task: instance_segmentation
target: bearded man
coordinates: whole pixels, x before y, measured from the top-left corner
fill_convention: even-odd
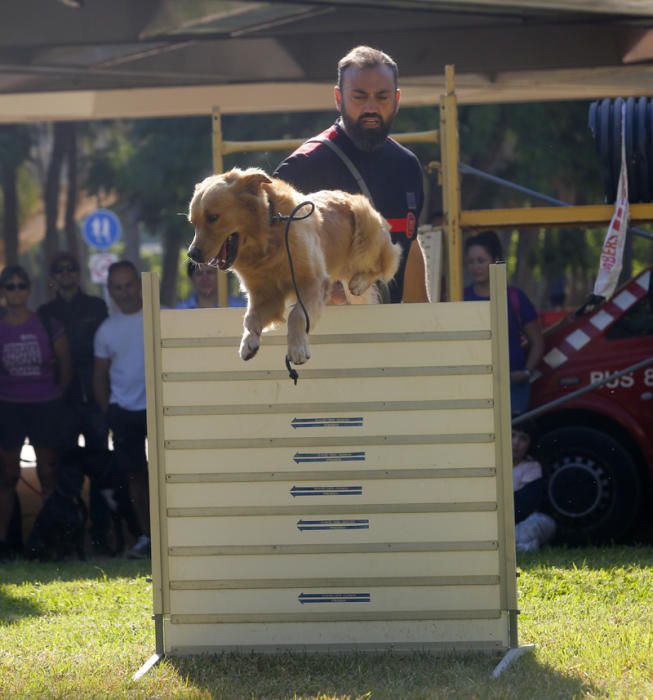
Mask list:
[[[286,181],[300,191],[306,193],[327,189],[366,194],[376,208],[390,224],[393,242],[401,244],[402,255],[398,272],[388,286],[391,303],[428,301],[426,288],[424,259],[420,246],[416,243],[417,223],[423,203],[423,186],[421,165],[413,153],[388,136],[400,102],[397,65],[391,57],[379,50],[365,46],[357,46],[339,61],[337,84],[334,88],[335,103],[340,116],[330,128],[308,140],[278,166],[274,176]]]

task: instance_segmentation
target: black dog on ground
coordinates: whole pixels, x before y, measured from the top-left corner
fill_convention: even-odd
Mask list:
[[[60,462],[62,468],[68,470],[75,470],[89,477],[97,490],[101,493],[105,500],[110,514],[113,533],[112,542],[107,553],[114,556],[125,550],[125,541],[123,529],[123,521],[133,538],[137,538],[141,531],[133,505],[129,497],[129,490],[125,476],[115,463],[115,453],[107,449],[95,449],[83,447],[76,447],[65,452],[62,456]]]
[[[85,559],[84,546],[86,531],[87,510],[81,496],[84,477],[88,475],[105,499],[110,513],[113,529],[113,546],[106,552],[113,557],[125,549],[123,521],[132,537],[137,538],[141,533],[137,517],[129,497],[128,486],[124,476],[115,464],[114,453],[107,449],[94,449],[82,447],[76,447],[64,452],[59,459],[56,490],[45,502],[35,522],[25,547],[25,558],[45,560],[60,560],[75,552],[81,560]]]
[[[51,560],[60,561],[70,554],[76,554],[80,560],[85,560],[84,544],[87,509],[81,497],[83,475],[78,469],[59,469],[55,491],[46,498],[33,526],[24,548],[24,554],[27,559]]]

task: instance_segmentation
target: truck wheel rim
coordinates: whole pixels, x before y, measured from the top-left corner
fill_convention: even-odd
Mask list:
[[[576,520],[587,517],[602,509],[601,504],[609,500],[609,483],[604,472],[594,460],[577,456],[554,465],[548,487],[550,501],[556,510],[565,517]]]

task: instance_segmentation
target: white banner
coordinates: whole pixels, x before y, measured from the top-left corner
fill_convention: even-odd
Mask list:
[[[594,288],[594,295],[606,298],[610,298],[615,291],[622,268],[624,244],[630,216],[628,194],[627,167],[625,152],[625,103],[622,108],[621,135],[621,165],[614,211],[604,242],[600,259],[599,269]]]

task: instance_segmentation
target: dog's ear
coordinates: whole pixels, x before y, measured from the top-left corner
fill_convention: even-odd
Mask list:
[[[251,168],[241,173],[234,185],[237,191],[246,192],[254,195],[258,195],[262,184],[273,182],[270,178],[262,169]]]

